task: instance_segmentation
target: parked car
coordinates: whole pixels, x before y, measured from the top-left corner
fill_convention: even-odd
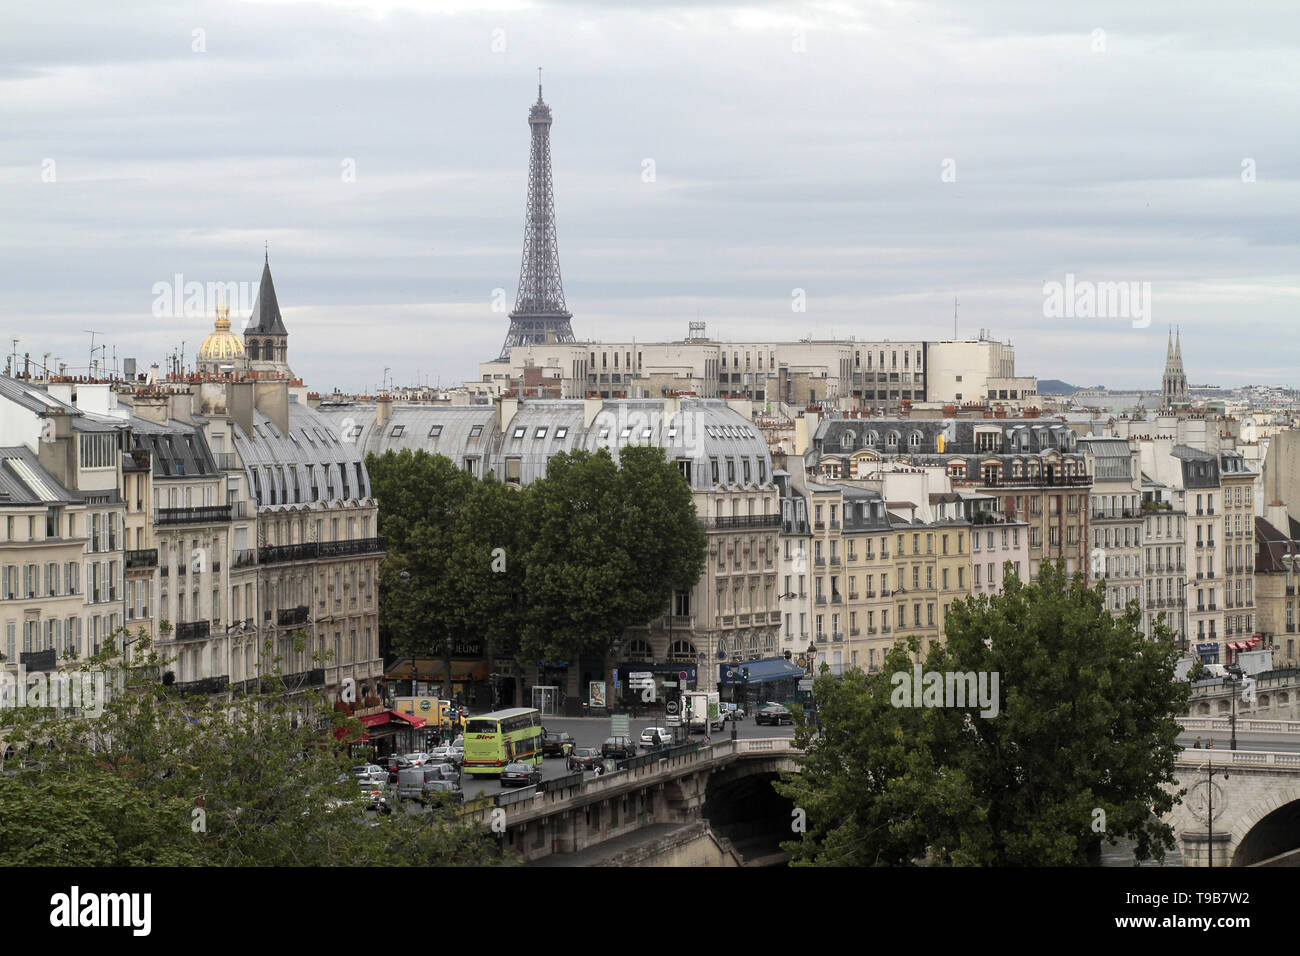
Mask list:
[[[421,751],[414,752],[406,754],[405,757],[413,766],[421,766],[432,761],[429,753]]]
[[[579,748],[572,751],[567,758],[567,769],[572,772],[577,771],[585,771],[594,769],[603,759],[600,750],[593,748]]]
[[[510,763],[503,768],[500,779],[502,787],[538,786],[542,779],[542,773],[540,769],[529,763]]]
[[[770,702],[758,710],[755,716],[755,721],[757,725],[769,724],[778,726],[784,723],[794,724],[794,720],[790,711],[782,705]]]
[[[569,733],[554,733],[544,732],[543,739],[543,756],[548,757],[552,756],[567,757],[576,745],[575,739]]]
[[[602,757],[610,757],[620,759],[630,758],[636,755],[636,747],[631,737],[618,735],[607,738],[602,745],[601,750]]]
[[[648,727],[643,730],[639,739],[639,746],[645,749],[654,749],[656,745],[653,738],[658,734],[660,747],[668,745],[672,742],[673,738],[672,728],[663,727]]]
[[[746,715],[742,707],[737,704],[728,702],[724,702],[721,706],[723,710],[723,717],[724,721],[739,721],[744,719]]]
[[[463,734],[458,734],[453,741],[451,745],[459,750],[463,753],[464,745],[464,738]]]
[[[390,755],[384,763],[388,773],[388,783],[395,786],[399,781],[399,775],[402,770],[413,768],[414,764],[403,756],[397,755]]]

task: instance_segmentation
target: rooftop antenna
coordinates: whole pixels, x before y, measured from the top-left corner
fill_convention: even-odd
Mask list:
[[[91,338],[89,358],[88,374],[93,378],[95,343],[94,339],[95,335],[103,335],[103,331],[87,330],[83,330],[83,332],[90,334]]]
[[[954,341],[958,341],[958,302],[957,297],[954,297]]]
[[[16,372],[17,368],[16,361],[16,347],[20,340],[17,336],[12,338],[13,349],[10,367],[10,373],[12,377],[17,377]]]

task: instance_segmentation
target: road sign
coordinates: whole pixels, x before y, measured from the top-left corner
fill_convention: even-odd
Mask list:
[[[664,688],[676,688],[678,685],[678,681],[662,681]]]
[[[678,699],[670,698],[665,703],[665,711],[667,716],[676,716],[679,712],[680,707]]]
[[[640,679],[653,678],[653,673],[646,671],[639,671],[637,672],[629,672],[628,675],[629,680],[636,680]]]
[[[627,715],[613,715],[611,718],[611,736],[630,736],[630,717]]]
[[[679,681],[684,682],[688,680],[688,673],[685,671],[680,671],[678,674]]]
[[[812,691],[813,689],[814,682],[812,678],[804,678],[799,680],[798,686],[801,691]]]

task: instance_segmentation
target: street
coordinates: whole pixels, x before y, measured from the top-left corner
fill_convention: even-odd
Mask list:
[[[598,748],[611,735],[609,718],[567,718],[549,717],[543,719],[546,732],[569,733],[575,740],[577,748]],[[751,716],[736,723],[738,738],[793,737],[793,725],[773,726],[769,725],[757,726]],[[503,791],[508,792],[513,788],[504,788],[495,776],[479,777],[466,773],[461,777],[467,802],[483,794],[494,795]],[[543,779],[552,779],[568,775],[567,761],[559,757],[547,757],[542,764]],[[634,741],[638,741],[642,730],[648,727],[660,726],[647,717],[631,720],[630,733]],[[712,732],[710,736],[716,742],[730,738],[732,723],[727,723],[723,730]],[[703,742],[704,734],[690,735],[690,743]]]

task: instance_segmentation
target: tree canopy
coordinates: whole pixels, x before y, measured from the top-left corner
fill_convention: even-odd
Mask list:
[[[795,738],[806,750],[801,773],[784,775],[776,789],[806,811],[808,828],[802,839],[785,844],[797,865],[1083,865],[1100,840],[1132,839],[1137,859],[1160,858],[1174,843],[1171,828],[1159,820],[1172,806],[1178,727],[1175,716],[1186,711],[1187,684],[1172,679],[1177,653],[1162,623],[1151,642],[1141,634],[1140,612],[1133,606],[1119,619],[1106,610],[1103,587],[1088,590],[1080,574],[1068,581],[1061,567],[1044,564],[1037,582],[1025,585],[1009,572],[1002,594],[958,600],[950,607],[945,642],[936,642],[923,664],[924,673],[998,675],[999,697],[996,715],[984,717],[975,706],[897,706],[898,673],[913,684],[921,647],[916,639],[894,645],[878,673],[818,677],[815,687],[820,732],[803,720]]]
[[[330,709],[320,693],[288,692],[274,675],[258,692],[186,696],[158,679],[167,663],[143,631],[132,640],[132,664],[124,665],[116,650],[126,632],[120,630],[95,659],[68,667],[72,673],[104,673],[111,690],[100,715],[61,716],[49,708],[0,709],[0,732],[8,746],[0,778],[0,865],[238,865],[283,866],[489,864],[497,861],[496,841],[485,828],[461,824],[454,809],[444,804],[427,813],[395,812],[389,817],[366,818],[346,749],[333,734],[358,737],[362,724]]]

